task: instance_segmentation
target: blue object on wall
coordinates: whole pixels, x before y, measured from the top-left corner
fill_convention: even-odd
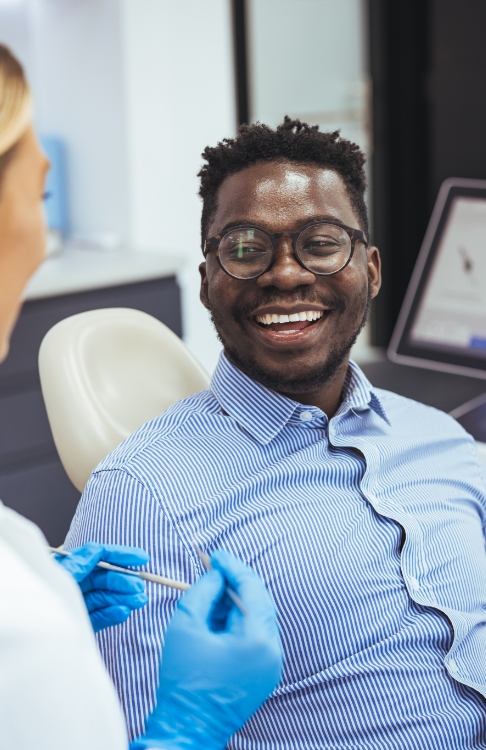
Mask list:
[[[45,135],[40,138],[42,147],[50,162],[50,169],[47,175],[46,186],[46,191],[48,194],[45,204],[48,225],[49,229],[58,230],[64,238],[68,235],[69,224],[67,196],[66,161],[66,152],[65,145],[62,139],[54,136]]]

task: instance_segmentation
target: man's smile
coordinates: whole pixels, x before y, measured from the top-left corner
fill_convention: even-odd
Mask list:
[[[302,311],[291,311],[283,314],[275,311],[262,314],[255,315],[254,318],[259,325],[266,329],[289,334],[293,332],[300,331],[312,325],[323,316],[325,310],[304,310]]]
[[[297,306],[271,305],[259,309],[248,318],[252,329],[265,344],[285,348],[308,344],[319,333],[331,310],[326,308],[304,303]]]

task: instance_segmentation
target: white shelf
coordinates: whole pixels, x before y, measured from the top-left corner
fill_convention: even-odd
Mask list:
[[[137,251],[130,249],[105,250],[77,249],[70,248],[57,255],[46,259],[27,285],[23,298],[29,300],[43,298],[148,280],[177,274],[184,264],[185,259],[179,255],[153,252]]]

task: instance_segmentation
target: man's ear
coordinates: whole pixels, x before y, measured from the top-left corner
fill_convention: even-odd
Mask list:
[[[200,295],[200,299],[205,308],[209,310],[208,289],[208,283],[206,267],[206,262],[202,262],[199,266],[199,271],[201,278]]]
[[[379,251],[376,247],[372,246],[367,249],[367,261],[371,295],[372,299],[376,297],[381,287],[382,280],[381,275],[381,259]]]

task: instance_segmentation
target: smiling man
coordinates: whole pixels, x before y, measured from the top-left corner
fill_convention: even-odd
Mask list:
[[[209,390],[180,402],[133,434],[95,470],[85,490],[68,539],[71,546],[91,540],[140,546],[148,550],[154,572],[192,582],[202,572],[193,542],[207,550],[223,547],[238,555],[263,577],[277,605],[286,663],[280,688],[230,742],[232,748],[442,748],[486,748],[486,559],[483,534],[486,506],[483,472],[472,440],[447,414],[372,387],[348,355],[380,286],[379,251],[368,243],[363,156],[356,145],[288,118],[275,131],[261,124],[242,127],[237,137],[206,150],[201,177],[203,252],[201,296],[225,347]],[[148,605],[125,624],[99,636],[102,653],[118,689],[133,737],[141,732],[154,699],[163,632],[178,597],[174,591],[153,586]]]
[[[366,321],[370,300],[380,288],[380,260],[377,248],[367,248],[367,218],[363,195],[365,187],[362,156],[357,147],[345,141],[336,143],[328,135],[318,134],[335,162],[347,158],[347,182],[335,168],[284,160],[260,161],[225,177],[223,190],[212,196],[214,176],[209,167],[202,171],[202,195],[209,194],[203,213],[203,238],[206,263],[200,266],[202,279],[201,300],[210,311],[228,359],[246,374],[268,388],[317,406],[331,418],[340,404],[350,350]]]

